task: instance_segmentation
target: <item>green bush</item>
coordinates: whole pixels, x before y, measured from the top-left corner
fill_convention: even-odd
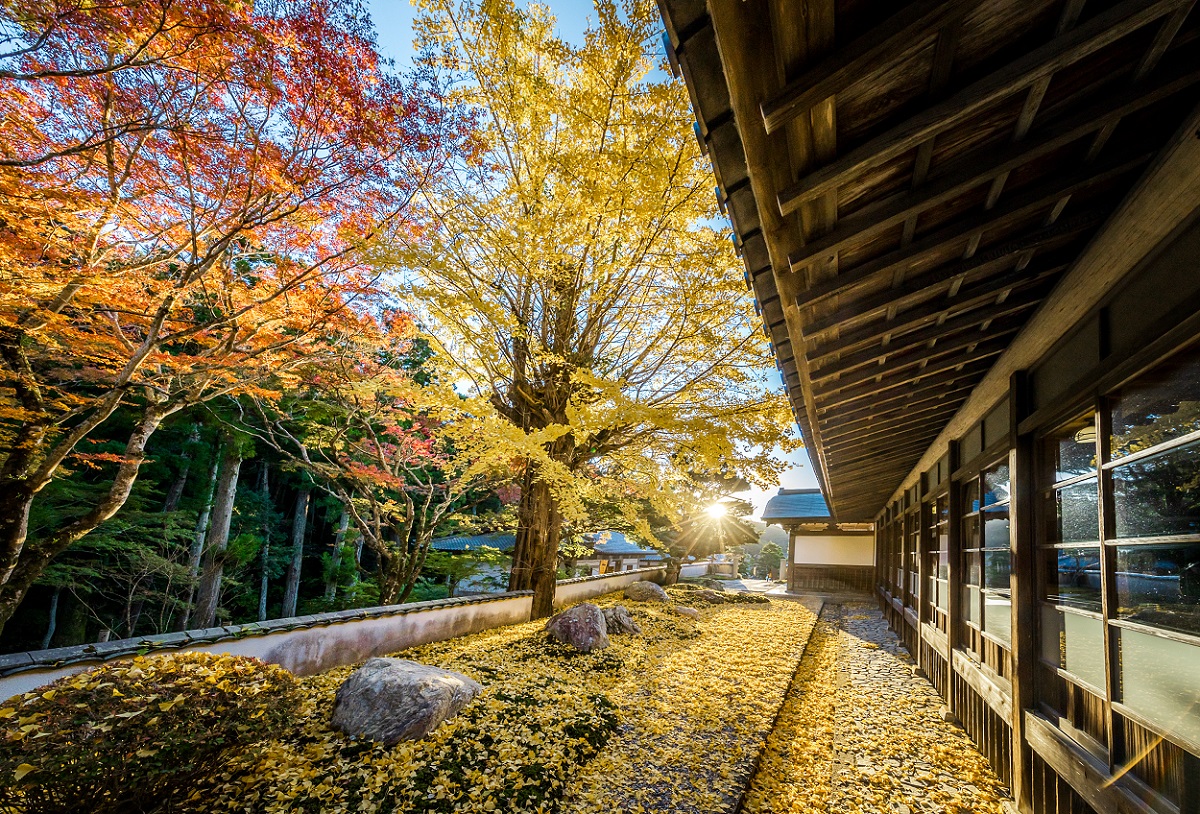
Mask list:
[[[0,811],[34,814],[65,812],[148,812],[218,768],[225,750],[272,736],[289,723],[301,699],[293,676],[282,668],[247,657],[186,652],[145,657],[109,664],[61,679],[48,686],[0,703]]]

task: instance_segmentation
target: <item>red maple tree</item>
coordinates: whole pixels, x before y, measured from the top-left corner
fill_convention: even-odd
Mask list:
[[[121,0],[104,4],[35,0],[1,6],[0,66],[0,266],[0,629],[51,558],[116,512],[131,492],[149,438],[166,418],[185,408],[226,394],[266,395],[288,383],[288,371],[374,342],[378,276],[362,252],[379,230],[404,230],[413,194],[466,139],[467,125],[442,103],[431,75],[396,78],[381,64],[364,7],[354,0],[255,2],[236,0]],[[27,540],[29,509],[41,490],[77,455],[77,445],[119,410],[133,418],[123,454],[108,466],[109,487],[95,506],[32,543]]]

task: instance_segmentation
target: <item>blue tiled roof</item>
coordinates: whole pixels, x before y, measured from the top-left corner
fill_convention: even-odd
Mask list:
[[[610,530],[584,535],[584,539],[597,553],[606,554],[638,554],[649,555],[657,552],[642,548],[637,544],[627,539],[625,535],[618,531]]]
[[[431,549],[448,552],[477,550],[485,546],[507,552],[515,548],[515,533],[493,533],[489,534],[468,536],[456,536],[437,539],[431,542]]]
[[[770,498],[762,514],[762,521],[803,519],[828,520],[831,516],[824,498],[819,489],[781,489],[777,494]]]

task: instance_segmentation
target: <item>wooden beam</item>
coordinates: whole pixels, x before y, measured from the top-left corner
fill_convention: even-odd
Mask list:
[[[941,405],[937,410],[920,411],[907,415],[899,416],[889,421],[882,421],[870,424],[867,428],[836,434],[825,432],[825,446],[831,455],[846,447],[882,436],[893,435],[912,428],[933,425],[940,425],[951,416],[958,406],[957,404]]]
[[[962,277],[954,275],[930,285],[925,285],[926,275],[914,280],[912,286],[902,286],[877,293],[863,300],[852,300],[850,304],[804,326],[805,339],[810,339],[834,328],[841,328],[843,334],[850,334],[850,323],[871,317],[882,311],[891,312],[902,309],[917,297],[927,306],[924,312],[937,313],[954,310],[1013,288],[1027,288],[1048,276],[1056,274],[1068,266],[1060,258],[1031,269],[1027,268],[981,278],[970,286],[960,286],[952,297],[929,299],[928,295],[943,287],[953,292],[953,281]],[[912,309],[900,312],[906,315],[922,310],[922,303]]]
[[[1021,292],[1022,298],[1039,299],[1045,292],[1044,281],[1062,272],[1065,266],[1057,266],[1037,272],[1025,284],[1012,281],[1023,272],[1016,272],[1001,279],[985,280],[975,286],[960,290],[959,295],[951,302],[944,299],[938,299],[901,312],[894,320],[872,323],[854,330],[845,330],[838,338],[830,340],[817,351],[823,355],[876,342],[888,336],[919,328],[934,320],[955,317],[980,307],[1010,287]],[[1035,287],[1033,291],[1024,291],[1031,286]]]
[[[923,355],[907,357],[892,364],[861,369],[814,390],[815,396],[822,401],[827,401],[831,398],[847,392],[854,392],[855,388],[890,385],[896,382],[910,381],[926,373],[933,373],[952,368],[977,357],[979,353],[995,348],[998,352],[1007,346],[1011,338],[1011,334],[1001,336],[989,335],[945,349],[936,348]],[[961,352],[971,348],[975,349],[968,355]]]
[[[790,259],[793,269],[805,268],[817,258],[833,256],[851,245],[861,242],[905,221],[911,216],[948,201],[1000,175],[1016,169],[1144,108],[1182,91],[1200,81],[1200,68],[1188,66],[1184,70],[1161,76],[1151,83],[1141,83],[1105,98],[1065,120],[1037,132],[1034,137],[996,150],[986,150],[984,156],[974,151],[947,164],[943,171],[920,188],[902,193],[868,205],[841,219],[837,227],[828,234],[812,241]]]
[[[891,60],[913,46],[915,38],[921,37],[957,18],[961,19],[976,4],[978,0],[918,0],[903,9],[790,82],[777,95],[760,105],[766,131],[773,134],[790,121],[809,112],[815,105],[846,90],[869,71],[870,66]]]
[[[979,310],[970,311],[958,317],[892,338],[886,345],[872,346],[859,351],[843,355],[835,360],[828,355],[810,357],[810,376],[815,384],[831,376],[863,365],[870,364],[899,352],[941,340],[945,337],[974,328],[985,321],[1012,318],[1013,324],[1023,322],[1024,317],[1018,316],[1040,302],[1040,297],[1010,297],[995,307],[994,311],[986,314]],[[829,360],[818,368],[815,363],[817,359]]]
[[[913,389],[883,397],[873,398],[869,395],[861,398],[862,405],[853,408],[844,406],[837,410],[825,410],[819,405],[815,405],[822,421],[833,411],[840,416],[859,412],[864,409],[872,409],[895,405],[910,399],[924,398],[935,392],[941,392],[952,389],[960,389],[977,380],[981,372],[977,366],[968,366],[964,370],[947,372],[918,382]]]
[[[831,467],[836,466],[844,470],[849,467],[866,463],[872,466],[878,466],[921,455],[928,446],[929,441],[936,437],[936,429],[930,434],[917,436],[901,444],[882,445],[866,448],[849,457],[829,456],[831,461]]]
[[[993,104],[1031,85],[1038,80],[1072,64],[1179,8],[1187,0],[1126,0],[962,90],[943,102],[933,105],[826,166],[807,175],[777,195],[779,210],[785,215],[795,211],[805,202],[824,195],[854,177],[918,146],[927,139],[969,120]]]
[[[997,356],[1005,350],[1009,343],[1005,340],[980,343],[972,353],[955,355],[948,359],[933,362],[915,375],[877,382],[866,382],[839,392],[832,396],[828,396],[819,400],[821,407],[827,411],[865,397],[877,398],[881,395],[915,383],[927,377],[943,373],[955,373],[957,368],[968,365],[976,366],[985,363],[984,368],[991,366],[991,357]]]
[[[923,425],[936,425],[940,428],[952,415],[959,405],[957,401],[920,411],[914,412],[912,416],[896,418],[886,422],[871,423],[845,433],[829,434],[826,439],[826,446],[829,451],[834,452],[847,444],[874,438],[881,435],[890,435]]]
[[[959,217],[949,224],[924,236],[910,245],[896,249],[842,272],[835,277],[811,285],[796,297],[797,305],[805,306],[877,277],[888,278],[896,271],[909,268],[911,264],[928,255],[966,241],[976,233],[1005,228],[1034,214],[1052,207],[1061,199],[1139,168],[1150,160],[1151,154],[1142,154],[1131,159],[1110,163],[1102,168],[1092,166],[1079,169],[1064,178],[1057,177],[1024,191],[992,210],[982,210]],[[1035,243],[1058,234],[1052,224],[1006,242],[1010,244],[1027,238]]]
[[[960,402],[973,385],[968,383],[959,385],[949,390],[942,388],[930,391],[933,395],[914,397],[907,395],[893,402],[896,406],[879,407],[874,404],[854,411],[840,412],[835,416],[826,419],[822,426],[834,432],[841,432],[844,427],[859,427],[870,423],[878,415],[890,416],[905,410],[934,409],[942,404],[953,401]]]
[[[1005,323],[1002,327],[983,331],[970,332],[938,344],[932,348],[916,348],[904,353],[886,359],[886,363],[861,367],[855,370],[844,372],[839,378],[827,377],[818,386],[814,385],[814,392],[817,397],[824,397],[861,382],[873,380],[881,374],[891,375],[900,371],[920,365],[940,355],[957,351],[985,342],[1011,336],[1020,328],[1020,324]]]

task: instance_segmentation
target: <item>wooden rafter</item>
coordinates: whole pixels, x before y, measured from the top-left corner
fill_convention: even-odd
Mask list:
[[[831,363],[817,368],[810,374],[814,382],[820,382],[840,371],[845,372],[864,365],[868,365],[903,351],[935,343],[947,337],[972,330],[991,320],[1010,320],[997,330],[1023,325],[1024,313],[1041,301],[1039,296],[1007,298],[990,312],[978,309],[948,320],[892,338],[886,345],[875,345],[834,359],[828,356],[818,358],[828,359]]]
[[[1001,352],[1002,348],[989,347],[968,355],[969,359],[958,358],[943,364],[935,371],[923,370],[918,375],[898,381],[878,384],[869,383],[847,392],[839,393],[836,397],[818,401],[818,414],[829,414],[857,402],[880,403],[885,399],[926,392],[928,388],[976,378],[984,373],[992,364],[992,357]]]
[[[920,0],[909,5],[829,58],[822,61],[788,84],[777,94],[760,107],[767,133],[776,132],[790,121],[809,112],[816,104],[843,91],[855,82],[868,65],[893,58],[912,46],[913,40],[943,26],[955,18],[960,19],[978,2],[974,0]]]
[[[1064,196],[1068,196],[1125,174],[1145,164],[1152,156],[1145,154],[1126,160],[1113,162],[1102,168],[1089,168],[1076,171],[1067,178],[1055,178],[1015,195],[1003,205],[989,211],[980,211],[961,218],[913,242],[841,273],[835,278],[813,285],[797,296],[797,304],[804,306],[875,278],[887,278],[897,270],[907,268],[920,259],[966,242],[975,233],[1007,228],[1051,207]],[[1043,229],[1040,233],[1036,230],[1025,236],[1013,236],[1010,240],[1030,239],[1037,240],[1054,235],[1056,230]]]
[[[886,392],[891,386],[901,386],[923,375],[928,375],[955,368],[969,361],[1000,353],[1008,346],[1007,336],[985,336],[959,346],[945,349],[935,347],[928,356],[908,357],[871,368],[864,368],[814,388],[814,392],[821,403],[827,404],[846,395],[858,393],[864,386],[877,393]]]
[[[945,166],[923,186],[867,206],[841,219],[837,227],[828,234],[810,242],[790,260],[794,269],[804,268],[817,258],[833,255],[903,222],[910,217],[947,202],[983,184],[1063,147],[1200,82],[1200,67],[1189,66],[1152,81],[1132,86],[1091,105],[1079,113],[1036,133],[1028,139],[982,155],[971,153]]]
[[[1076,62],[1152,22],[1176,11],[1188,0],[1125,0],[1043,46],[1028,53],[940,103],[933,105],[834,161],[802,178],[795,184],[779,193],[777,200],[780,211],[786,215],[797,210],[802,203],[819,197],[866,171],[919,146],[924,141],[965,122],[991,105]]]
[[[873,404],[851,411],[839,411],[825,419],[824,426],[835,433],[852,430],[869,424],[878,417],[889,417],[899,412],[910,410],[915,411],[935,408],[944,403],[961,402],[973,387],[973,383],[962,383],[948,388],[935,388],[925,395],[915,397],[907,394],[887,404]]]

